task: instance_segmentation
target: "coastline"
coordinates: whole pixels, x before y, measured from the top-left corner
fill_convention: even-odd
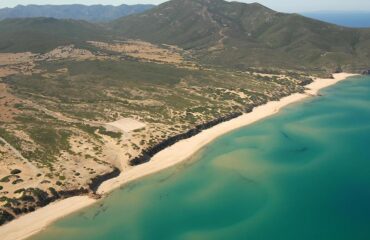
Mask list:
[[[293,103],[298,102],[312,96],[317,95],[318,91],[357,74],[339,73],[341,74],[334,74],[334,79],[315,79],[314,82],[306,86],[307,90],[303,93],[296,93],[283,98],[278,101],[272,101],[253,109],[252,113],[247,113],[231,120],[221,123],[202,132],[188,139],[182,140],[154,155],[149,162],[134,167],[122,173],[117,177],[103,182],[96,192],[99,194],[106,194],[127,183],[173,166],[188,159],[197,152],[217,138],[229,132],[256,122],[277,113],[284,107]],[[11,222],[0,227],[0,234],[3,240],[15,240],[28,238],[42,230],[53,222],[76,211],[96,203],[98,201],[85,196],[78,196],[62,200],[51,204],[26,215],[22,216]]]

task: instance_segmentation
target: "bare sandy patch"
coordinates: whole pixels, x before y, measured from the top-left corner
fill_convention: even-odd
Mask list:
[[[6,77],[17,73],[17,71],[15,71],[15,70],[8,67],[0,67],[0,78],[2,77]]]
[[[29,52],[25,52],[23,53],[0,53],[0,66],[3,65],[11,65],[23,63],[32,61],[35,54]]]
[[[136,130],[141,129],[146,127],[146,124],[134,119],[128,118],[124,118],[117,121],[109,123],[106,124],[106,128],[109,130],[117,130],[117,129],[123,132],[128,133]]]

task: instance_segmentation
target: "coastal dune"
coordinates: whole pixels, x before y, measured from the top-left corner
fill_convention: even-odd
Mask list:
[[[333,79],[314,79],[314,82],[306,86],[307,89],[305,93],[298,93],[285,97],[278,101],[272,101],[253,109],[252,113],[247,113],[240,116],[229,121],[221,123],[198,134],[188,139],[182,140],[160,152],[153,156],[151,161],[138,166],[133,167],[123,172],[117,177],[104,182],[97,190],[98,194],[106,194],[126,183],[157,172],[175,165],[188,159],[212,141],[228,132],[256,122],[267,117],[277,113],[282,108],[293,103],[303,100],[311,96],[316,96],[319,90],[332,85],[354,75],[355,74],[341,73],[335,74]],[[17,240],[24,239],[32,235],[37,233],[58,219],[93,204],[97,201],[86,196],[78,196],[59,201],[51,204],[34,212],[21,217],[5,225],[0,227],[0,235],[2,240]]]
[[[229,121],[223,122],[196,135],[188,139],[182,140],[160,152],[153,156],[149,162],[136,166],[125,172],[116,178],[111,179],[103,183],[98,189],[97,194],[106,194],[124,184],[134,180],[154,173],[164,169],[175,165],[188,159],[197,152],[217,138],[233,130],[249,125],[274,114],[278,113],[280,109],[288,105],[302,100],[308,97],[317,95],[319,90],[335,84],[338,82],[354,75],[355,74],[341,73],[339,74],[334,74],[334,79],[314,79],[314,82],[306,86],[307,90],[303,93],[297,93],[283,98],[278,101],[272,101],[267,103],[267,104],[255,107],[251,113],[246,113]]]

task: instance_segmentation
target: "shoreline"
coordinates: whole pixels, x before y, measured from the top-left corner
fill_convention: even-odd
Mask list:
[[[333,74],[334,79],[315,79],[312,83],[307,85],[305,93],[296,93],[283,98],[278,101],[271,101],[266,104],[254,108],[252,112],[244,114],[231,120],[224,122],[205,130],[190,138],[178,142],[154,155],[149,162],[134,167],[122,173],[117,177],[106,181],[101,184],[96,192],[99,194],[106,194],[125,184],[143,177],[150,175],[178,164],[188,159],[207,145],[219,137],[229,132],[254,123],[277,113],[284,107],[303,100],[312,96],[316,96],[321,89],[331,86],[341,81],[359,74],[338,73],[340,74]],[[91,199],[87,196],[78,196],[61,200],[50,204],[33,212],[20,217],[0,227],[0,234],[3,240],[18,240],[25,239],[43,230],[49,225],[57,220],[77,211],[96,203],[98,200]]]

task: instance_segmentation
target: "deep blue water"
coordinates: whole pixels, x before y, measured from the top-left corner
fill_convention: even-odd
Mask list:
[[[359,12],[361,11],[353,12],[316,12],[302,13],[302,15],[319,20],[339,25],[348,27],[363,28],[370,28],[370,10],[366,11]]]
[[[165,239],[194,240],[200,239],[297,240],[370,240],[370,78],[358,77],[322,91],[323,96],[315,98],[287,107],[279,114],[221,137],[188,162],[152,176],[137,181],[116,191],[108,198],[91,207],[59,221],[31,239],[36,240],[125,239]]]

